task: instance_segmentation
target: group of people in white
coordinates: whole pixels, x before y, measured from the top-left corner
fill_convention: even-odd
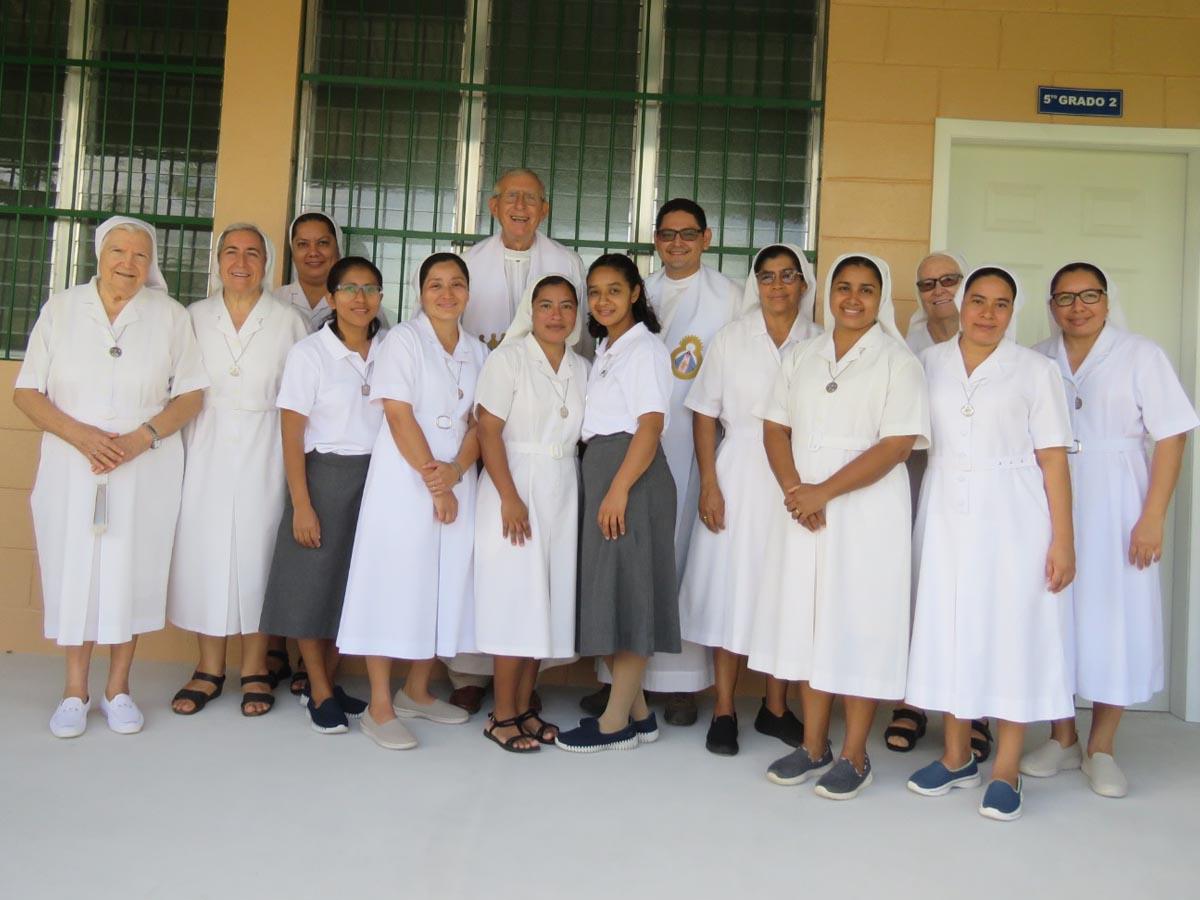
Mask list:
[[[1113,754],[1120,713],[1163,687],[1159,576],[1165,519],[1189,433],[1200,421],[1161,348],[1125,329],[1115,285],[1095,262],[1068,261],[1033,295],[1002,265],[971,267],[950,251],[930,254],[915,273],[921,307],[904,337],[896,327],[889,264],[864,252],[832,260],[822,290],[801,248],[777,243],[758,251],[743,287],[701,263],[712,236],[702,208],[686,198],[664,203],[655,225],[659,270],[645,280],[629,256],[605,253],[586,269],[576,254],[538,232],[550,205],[536,173],[514,169],[497,182],[490,205],[499,231],[464,254],[432,253],[414,274],[415,314],[390,329],[380,301],[394,289],[370,260],[348,255],[337,224],[322,212],[300,214],[288,229],[294,282],[271,291],[274,251],[265,232],[249,222],[230,225],[214,241],[209,298],[184,308],[165,292],[153,226],[114,216],[96,230],[97,276],[47,300],[31,333],[13,401],[45,433],[32,503],[44,597],[46,635],[66,648],[66,687],[49,727],[60,738],[82,735],[92,703],[87,674],[95,643],[112,645],[101,709],[114,732],[137,733],[145,722],[128,686],[137,635],[173,624],[198,634],[199,664],[171,708],[192,716],[223,692],[227,638],[242,636],[242,714],[269,713],[278,682],[292,673],[282,639],[296,639],[302,660],[296,685],[315,731],[345,733],[352,717],[381,748],[414,748],[413,719],[465,723],[470,703],[442,701],[430,688],[437,658],[445,660],[460,694],[494,679],[494,706],[483,734],[507,752],[624,750],[658,738],[645,689],[684,695],[716,688],[706,747],[717,755],[738,753],[737,678],[745,665],[768,676],[754,728],[795,748],[766,772],[779,785],[815,780],[818,796],[850,800],[873,781],[867,743],[879,702],[895,703],[885,747],[909,752],[926,732],[927,710],[943,713],[944,750],[907,782],[926,797],[979,785],[996,727],[995,758],[979,812],[1002,821],[1022,814],[1022,778],[1082,767],[1096,793],[1121,797],[1128,788]],[[595,656],[608,687],[586,699],[594,714],[565,729],[541,718],[539,668]],[[1044,303],[1053,336],[1033,349],[1013,340],[1022,303]],[[371,695],[355,699],[336,682],[339,653],[365,657]],[[1087,743],[1074,730],[1074,696],[1094,702]],[[1052,721],[1050,740],[1023,756],[1026,726]],[[840,695],[846,719],[840,750],[830,743],[831,707]],[[393,660],[410,662],[404,687],[392,692]],[[786,704],[790,683],[799,683],[802,719]]]

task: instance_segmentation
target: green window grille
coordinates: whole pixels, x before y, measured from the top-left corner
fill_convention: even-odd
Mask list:
[[[587,262],[607,250],[632,251],[647,268],[652,264],[651,234],[656,207],[671,196],[695,197],[705,208],[715,235],[708,261],[735,277],[744,275],[754,249],[780,239],[813,250],[826,4],[823,0],[464,0],[449,2],[381,0],[309,0],[301,98],[296,208],[323,208],[344,225],[352,251],[375,259],[405,315],[416,299],[407,280],[419,259],[435,250],[460,249],[493,233],[487,202],[498,174],[520,165],[537,171],[546,182],[552,211],[542,227],[555,239],[577,249]]]
[[[0,356],[20,359],[41,303],[53,292],[90,278],[96,269],[92,245],[96,225],[111,214],[127,214],[150,221],[158,230],[159,260],[172,294],[185,302],[205,296],[212,223],[227,3],[219,0],[0,0],[0,273]]]

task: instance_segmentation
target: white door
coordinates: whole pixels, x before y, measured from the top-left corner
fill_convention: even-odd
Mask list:
[[[1184,153],[1052,148],[956,143],[951,151],[947,245],[961,252],[972,266],[993,261],[1012,269],[1021,281],[1026,300],[1018,324],[1019,341],[1029,346],[1048,336],[1047,299],[1049,278],[1062,263],[1081,258],[1101,265],[1118,288],[1130,329],[1151,338],[1163,347],[1178,371],[1182,356],[1195,350],[1184,342],[1182,306],[1188,159]],[[1173,582],[1171,561],[1176,540],[1174,515],[1168,518],[1167,545],[1161,571],[1165,598],[1172,598]],[[1145,708],[1167,710],[1168,690],[1157,695]],[[1172,603],[1165,601],[1163,622],[1169,636]]]

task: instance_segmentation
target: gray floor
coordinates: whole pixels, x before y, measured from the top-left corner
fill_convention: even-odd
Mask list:
[[[703,750],[704,726],[665,730],[659,743],[628,752],[582,756],[549,749],[531,757],[504,753],[481,738],[482,715],[465,726],[418,725],[421,748],[401,753],[381,751],[359,734],[319,737],[283,688],[275,710],[263,720],[242,719],[233,690],[194,719],[171,715],[166,701],[187,674],[182,666],[139,662],[134,692],[148,718],[141,736],[113,735],[95,710],[85,736],[68,742],[51,738],[45,725],[60,691],[61,661],[55,657],[0,655],[0,896],[16,898],[215,898],[406,897],[410,898],[775,897],[1161,897],[1197,897],[1200,730],[1162,713],[1129,715],[1119,748],[1133,791],[1118,802],[1093,796],[1079,772],[1027,784],[1025,817],[1016,823],[994,823],[977,816],[977,790],[929,800],[905,791],[904,779],[936,751],[937,729],[907,757],[874,746],[875,784],[856,801],[840,804],[816,798],[809,787],[781,788],[764,780],[765,766],[786,748],[751,729],[756,703],[744,702],[741,755],[718,759]],[[547,718],[573,723],[580,690],[556,689],[547,698]],[[102,688],[102,661],[91,686]]]

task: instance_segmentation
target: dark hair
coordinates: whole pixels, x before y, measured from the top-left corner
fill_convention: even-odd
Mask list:
[[[337,244],[337,229],[334,222],[328,216],[323,213],[317,212],[309,212],[301,215],[296,218],[292,224],[289,234],[289,241],[294,239],[297,226],[305,223],[314,222],[319,222],[327,226],[331,236]]]
[[[754,260],[753,267],[754,274],[758,274],[766,262],[784,255],[791,259],[797,270],[803,274],[803,269],[800,261],[791,249],[782,245],[769,245],[761,250]]]
[[[538,294],[544,287],[559,286],[564,286],[568,288],[577,305],[579,301],[576,287],[570,280],[563,276],[559,275],[549,275],[540,279],[535,285],[531,297],[532,300],[536,300]]]
[[[1014,303],[1018,293],[1017,284],[1012,276],[1006,271],[997,267],[983,267],[972,272],[966,281],[963,288],[963,296],[965,297],[971,285],[981,278],[986,277],[997,277],[1006,283],[1012,291]]]
[[[639,297],[632,305],[631,311],[634,321],[644,323],[649,332],[657,334],[661,331],[661,326],[653,310],[650,306],[641,274],[633,260],[625,254],[608,253],[601,256],[590,265],[588,272],[588,278],[599,268],[610,268],[616,270],[631,289],[638,289]],[[595,339],[605,338],[608,334],[607,328],[595,320],[589,311],[587,323],[588,333]]]
[[[383,284],[383,278],[380,271],[373,262],[363,257],[353,256],[340,258],[331,268],[325,284],[331,299],[347,270],[357,267],[365,268],[369,270],[381,288]],[[323,322],[328,322],[334,334],[340,339],[344,339],[338,327],[335,308]],[[368,338],[373,338],[377,334],[381,327],[379,319],[375,317],[368,326]]]
[[[1061,277],[1074,271],[1084,271],[1093,275],[1104,290],[1108,290],[1107,278],[1100,268],[1091,263],[1079,261],[1066,264],[1057,271],[1052,278],[1050,286],[1050,293],[1053,294]]]
[[[852,266],[859,266],[867,268],[874,273],[881,287],[883,286],[883,277],[878,265],[868,258],[860,255],[854,255],[846,257],[839,262],[831,274],[830,279],[830,285],[836,280],[838,275],[845,269]]]
[[[420,266],[418,274],[418,290],[422,289],[432,267],[439,264],[448,262],[453,263],[460,269],[469,287],[470,281],[469,270],[464,260],[459,256],[451,252],[440,252],[429,255]]]
[[[701,230],[706,230],[708,226],[705,212],[701,206],[693,200],[685,198],[674,198],[663,204],[658,211],[655,222],[655,229],[661,228],[665,216],[673,212],[684,212],[694,216]]]

